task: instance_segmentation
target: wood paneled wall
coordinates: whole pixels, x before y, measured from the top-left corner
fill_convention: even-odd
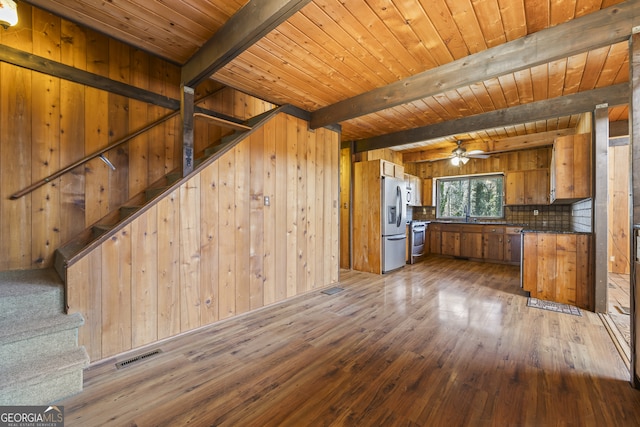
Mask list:
[[[424,178],[436,178],[446,176],[451,176],[523,170],[542,169],[548,169],[550,164],[551,154],[551,147],[544,147],[542,148],[495,154],[491,155],[488,159],[472,159],[465,165],[459,166],[453,166],[449,160],[443,160],[431,162],[411,163],[405,164],[405,172],[411,174]]]
[[[340,151],[340,238],[340,268],[350,269],[351,265],[350,234],[351,191],[352,167],[352,157],[350,148],[342,148]]]
[[[55,77],[28,70],[5,63],[0,63],[0,251],[0,270],[37,268],[50,266],[55,249],[173,169],[181,165],[181,152],[177,118],[170,120],[124,145],[105,154],[117,168],[113,172],[99,159],[95,159],[28,195],[17,200],[7,200],[10,195],[84,157],[168,114],[169,110]],[[0,43],[44,58],[179,100],[179,67],[141,51],[21,2],[21,19],[20,27],[0,31]],[[204,106],[211,109],[243,119],[270,109],[271,105],[226,88],[215,94]],[[222,136],[225,130],[198,121],[196,132],[196,147],[200,149]],[[199,95],[219,88],[209,83],[198,90]]]
[[[86,346],[92,362],[325,286],[338,281],[339,251],[338,211],[339,193],[339,134],[325,129],[308,131],[306,122],[288,115],[281,114],[161,201],[68,270],[68,289],[70,312],[81,312],[87,322],[80,330],[79,344]]]
[[[630,208],[630,168],[625,166],[630,165],[630,146],[625,144],[620,146],[610,146],[608,153],[609,185],[608,190],[609,194],[608,213],[608,271],[621,274],[630,274],[631,259],[630,254],[630,220],[629,216]]]

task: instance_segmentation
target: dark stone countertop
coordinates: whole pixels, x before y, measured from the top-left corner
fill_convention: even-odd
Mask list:
[[[538,228],[532,228],[527,224],[520,223],[500,222],[483,221],[473,222],[474,221],[469,222],[449,220],[418,220],[414,219],[413,221],[418,221],[424,223],[446,224],[469,225],[490,225],[512,227],[522,227],[522,233],[543,233],[566,234],[592,234],[592,232],[584,232],[561,228],[542,227]],[[640,228],[640,225],[636,225],[637,228]]]
[[[584,232],[564,229],[544,228],[535,229],[531,229],[523,228],[522,233],[539,233],[562,234],[584,234],[589,235],[593,232]]]

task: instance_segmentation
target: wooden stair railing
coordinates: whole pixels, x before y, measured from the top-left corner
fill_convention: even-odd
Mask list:
[[[300,115],[300,110],[288,105],[275,108],[250,119],[232,134],[228,135],[205,149],[203,156],[195,159],[193,172],[183,177],[180,168],[175,169],[115,210],[110,213],[68,242],[56,249],[54,256],[54,268],[66,284],[66,269],[79,260],[151,207],[164,196],[169,194],[176,188],[226,153],[278,114],[285,113]]]
[[[92,160],[99,157],[112,169],[116,169],[103,154],[131,140],[152,129],[158,125],[178,115],[181,110],[175,110],[133,133],[124,137],[101,149],[80,159],[52,174],[33,183],[29,186],[13,194],[8,198],[15,200],[26,195],[67,173],[79,166]],[[219,125],[237,130],[246,130],[246,125],[239,123],[227,118],[216,116],[214,112],[197,107],[196,106],[194,116],[196,118],[203,118]],[[220,91],[215,91],[196,100],[195,104],[203,102]]]

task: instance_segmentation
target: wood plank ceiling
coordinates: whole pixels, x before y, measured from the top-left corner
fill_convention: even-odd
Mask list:
[[[291,103],[312,113],[345,100],[541,31],[625,2],[620,0],[313,0],[214,73],[212,78],[224,84],[278,104]],[[629,82],[628,42],[622,41],[489,79],[478,74],[476,83],[342,121],[343,140],[359,140],[449,121],[502,109]],[[29,0],[35,5],[115,37],[183,66],[248,1],[242,0]],[[424,150],[426,146],[436,149],[458,138],[492,141],[535,133],[567,129],[576,126],[577,115],[567,115],[436,138],[393,147],[402,151]],[[621,105],[610,108],[610,121],[628,120],[628,106]]]

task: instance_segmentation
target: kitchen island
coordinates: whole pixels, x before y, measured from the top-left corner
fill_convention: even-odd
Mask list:
[[[531,230],[524,230],[523,252],[521,272],[522,289],[530,292],[531,297],[573,305],[585,309],[593,311],[594,307],[594,276],[593,241],[592,234],[571,231]]]

